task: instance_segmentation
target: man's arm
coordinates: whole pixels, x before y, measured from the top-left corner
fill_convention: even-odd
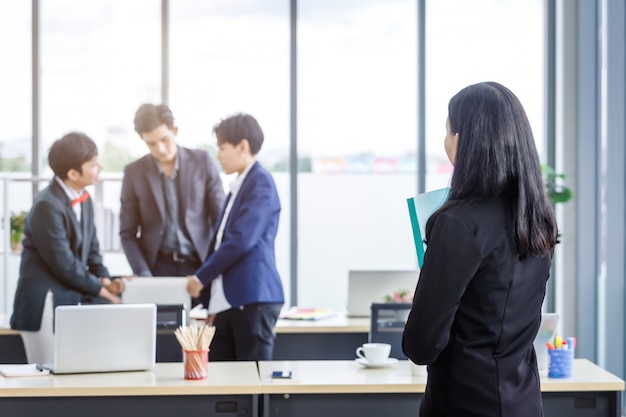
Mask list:
[[[206,163],[208,176],[206,183],[205,201],[206,209],[210,216],[211,223],[214,230],[217,226],[217,220],[225,199],[225,195],[223,185],[216,165],[208,153],[207,154],[207,159]]]
[[[102,287],[100,292],[99,297],[106,299],[115,304],[121,303],[121,299],[118,295],[123,291],[124,287],[123,280],[121,279],[116,279],[112,280],[106,277],[101,279]]]
[[[140,226],[140,203],[134,188],[132,175],[136,175],[127,167],[124,171],[120,200],[121,204],[120,213],[120,236],[123,249],[127,259],[134,273],[138,275],[151,275],[150,268],[141,248],[139,244],[137,236]]]

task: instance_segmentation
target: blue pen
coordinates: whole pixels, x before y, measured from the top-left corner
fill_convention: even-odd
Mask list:
[[[576,349],[575,348],[576,339],[573,337],[568,337],[567,341],[568,343],[568,349],[572,350]]]

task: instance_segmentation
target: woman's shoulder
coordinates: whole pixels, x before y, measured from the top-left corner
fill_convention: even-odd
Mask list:
[[[443,220],[454,220],[462,223],[471,230],[488,225],[496,226],[500,229],[506,226],[510,221],[510,216],[506,201],[501,198],[492,198],[492,199],[477,201],[466,201],[457,203],[442,211],[439,216]]]
[[[461,235],[472,236],[472,240],[479,247],[480,253],[488,253],[496,246],[511,244],[513,225],[505,200],[493,199],[491,200],[467,202],[452,206],[440,213],[433,226],[458,240]]]

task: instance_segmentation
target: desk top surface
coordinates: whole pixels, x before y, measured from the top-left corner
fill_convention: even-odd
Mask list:
[[[268,361],[258,362],[262,393],[424,393],[427,376],[411,376],[410,363],[404,360],[383,368],[366,368],[354,361]],[[542,392],[601,391],[624,391],[624,381],[585,359],[575,359],[573,377],[566,379],[552,379],[543,374],[541,378]],[[271,380],[271,373],[278,370],[291,370],[293,375],[291,380]]]
[[[0,335],[18,335],[20,334],[19,331],[14,330],[7,327],[1,327],[0,325]]]
[[[329,393],[424,393],[427,376],[412,376],[409,361],[399,361],[385,368],[366,368],[353,361],[263,361],[258,363],[258,370],[255,362],[210,362],[208,380],[196,381],[183,380],[183,363],[158,363],[153,371],[135,372],[83,374],[5,378],[0,376],[0,397],[105,396],[201,395],[233,395],[303,393],[315,394]],[[568,379],[550,379],[544,376],[541,380],[543,392],[607,391],[624,391],[624,381],[585,359],[575,359],[573,377]],[[293,374],[292,380],[271,380],[271,373],[278,370],[291,370]]]
[[[590,361],[586,359],[575,359],[571,378],[548,378],[547,373],[542,375],[541,383],[543,392],[583,391],[623,391],[625,388],[625,382],[621,379]]]
[[[370,318],[351,318],[342,313],[340,313],[334,316],[317,320],[296,320],[278,319],[275,329],[276,333],[281,333],[285,334],[294,333],[368,333],[370,328]]]
[[[319,361],[314,360],[310,361],[259,361],[259,372],[263,393],[330,393],[423,393],[426,385],[426,376],[412,376],[410,365],[407,360],[399,361],[387,367],[370,369],[362,366],[355,361],[343,360],[327,360]],[[292,378],[284,380],[274,380],[270,377],[273,371],[285,371],[292,371]]]
[[[7,378],[0,376],[0,397],[35,396],[137,396],[168,395],[213,395],[217,394],[234,395],[240,394],[247,395],[261,393],[256,362],[209,362],[208,379],[199,381],[183,380],[183,363],[157,363],[153,371],[55,375]]]
[[[10,329],[10,321],[8,316],[4,314],[0,314],[0,335],[19,335],[19,332],[15,330]]]

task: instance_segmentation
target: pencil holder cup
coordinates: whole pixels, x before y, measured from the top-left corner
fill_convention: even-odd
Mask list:
[[[572,372],[574,356],[574,349],[548,349],[549,359],[548,378],[569,378],[572,376]]]
[[[204,350],[183,350],[184,356],[183,363],[184,361],[184,379],[189,380],[197,380],[206,379],[208,376],[208,357],[209,349]]]

